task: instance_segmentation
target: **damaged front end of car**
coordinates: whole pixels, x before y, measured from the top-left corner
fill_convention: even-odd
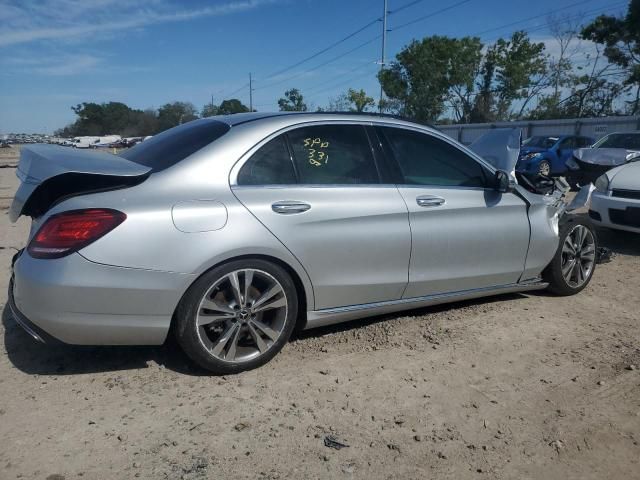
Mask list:
[[[567,217],[588,205],[595,187],[590,183],[582,187],[572,199],[567,196],[571,189],[569,183],[562,177],[552,178],[536,174],[531,174],[516,172],[515,168],[519,155],[522,137],[520,128],[496,128],[483,135],[471,144],[469,148],[499,170],[505,171],[515,180],[516,186],[514,192],[526,202],[530,221],[532,241],[530,243],[532,248],[546,243],[540,238],[551,235],[558,239],[560,229],[560,225]],[[597,254],[599,260],[610,258],[610,253],[607,249],[599,248]],[[529,251],[530,255],[535,255],[543,252]],[[540,228],[544,226],[549,228]]]

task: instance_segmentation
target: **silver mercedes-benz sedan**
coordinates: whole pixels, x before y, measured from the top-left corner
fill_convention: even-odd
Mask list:
[[[8,301],[17,321],[37,340],[87,345],[162,344],[171,330],[186,353],[202,367],[218,373],[237,372],[263,365],[281,349],[295,329],[311,328],[377,314],[502,293],[548,288],[557,294],[572,295],[588,285],[595,267],[597,240],[588,220],[567,213],[563,189],[546,184],[540,191],[533,182],[512,177],[520,145],[511,134],[498,141],[500,132],[468,149],[434,129],[398,119],[375,115],[251,113],[197,120],[166,131],[116,156],[107,153],[72,150],[50,145],[24,147],[17,174],[22,181],[9,213],[14,222],[23,214],[33,219],[27,247],[15,257]]]

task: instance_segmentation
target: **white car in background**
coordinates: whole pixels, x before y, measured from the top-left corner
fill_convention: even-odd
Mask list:
[[[640,159],[612,169],[600,176],[595,182],[596,189],[591,198],[591,203],[589,215],[595,225],[621,230],[640,233]]]
[[[85,148],[90,148],[92,144],[97,143],[101,137],[95,136],[83,136],[79,137],[74,137],[70,145],[74,148],[84,149]]]

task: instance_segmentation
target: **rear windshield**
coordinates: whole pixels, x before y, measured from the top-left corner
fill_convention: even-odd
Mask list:
[[[210,120],[195,121],[170,129],[140,143],[134,147],[121,153],[120,156],[139,164],[150,167],[155,172],[172,166],[221,137],[230,130],[229,125],[218,121]]]
[[[616,148],[633,149],[635,150],[640,149],[640,133],[617,133],[615,134],[610,134],[600,139],[597,143],[592,146],[595,148]]]

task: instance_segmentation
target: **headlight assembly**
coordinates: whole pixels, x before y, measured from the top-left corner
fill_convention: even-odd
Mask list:
[[[607,193],[607,192],[609,188],[609,180],[606,174],[604,174],[599,177],[598,177],[594,183],[596,190],[600,193]]]
[[[541,155],[538,153],[529,153],[523,157],[523,160],[526,161],[533,159]]]

